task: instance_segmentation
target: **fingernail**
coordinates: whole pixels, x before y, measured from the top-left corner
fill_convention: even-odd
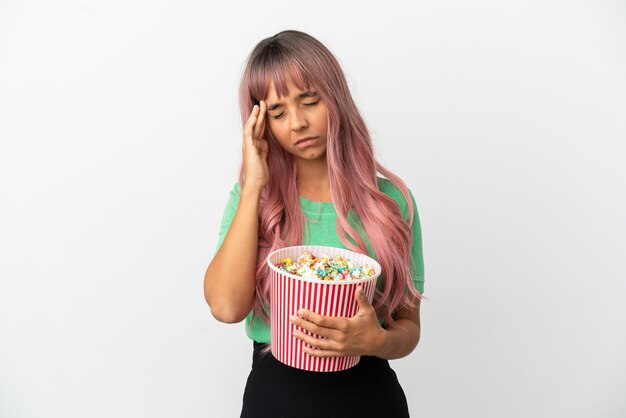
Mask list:
[[[297,311],[298,315],[298,316],[302,317],[304,313],[305,312],[301,309]]]
[[[292,321],[294,321],[299,318],[295,315],[291,316],[290,319]]]

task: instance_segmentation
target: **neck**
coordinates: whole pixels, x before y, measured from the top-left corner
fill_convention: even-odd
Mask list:
[[[320,158],[315,160],[297,160],[297,173],[300,193],[306,196],[311,196],[316,197],[322,201],[330,200],[330,188],[328,176],[328,168],[326,158]]]

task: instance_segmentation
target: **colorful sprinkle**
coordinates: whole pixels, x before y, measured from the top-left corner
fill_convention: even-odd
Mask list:
[[[281,270],[301,277],[331,281],[351,280],[369,277],[375,274],[375,270],[366,263],[362,266],[358,266],[350,260],[338,255],[331,259],[328,255],[323,254],[318,258],[306,250],[298,258],[297,264],[289,257],[283,258],[276,267]]]

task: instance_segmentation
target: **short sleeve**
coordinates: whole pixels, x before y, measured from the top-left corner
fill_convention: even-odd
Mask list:
[[[415,199],[410,189],[409,192],[412,202],[414,215],[412,225],[413,238],[411,251],[413,263],[412,270],[412,278],[416,288],[420,293],[424,293],[424,265],[422,245],[422,235],[420,219]],[[403,213],[406,219],[408,219],[408,208],[405,207],[406,213]]]
[[[408,190],[411,200],[410,204],[412,205],[413,209],[412,234],[411,259],[411,275],[412,281],[416,289],[422,294],[424,290],[424,264],[422,248],[422,235],[420,219],[415,198],[409,187]],[[403,219],[408,222],[409,214],[407,201],[401,191],[387,179],[379,177],[379,189],[393,198],[399,206]]]
[[[237,182],[230,191],[229,198],[223,213],[220,225],[219,235],[218,242],[216,248],[215,253],[217,253],[223,242],[233,220],[237,210],[241,194],[241,189],[239,183]]]

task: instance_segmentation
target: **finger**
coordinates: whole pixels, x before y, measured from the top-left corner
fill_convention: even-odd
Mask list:
[[[266,105],[264,101],[260,101],[258,117],[257,117],[253,132],[253,138],[255,139],[259,139],[262,135],[264,127],[265,116],[266,110]]]
[[[333,317],[320,315],[314,312],[304,309],[299,309],[297,315],[307,321],[311,322],[322,327],[327,328],[340,330],[344,330],[344,324],[347,318],[339,317]]]
[[[315,323],[306,320],[297,316],[293,316],[289,319],[293,324],[299,327],[316,335],[336,341],[341,340],[342,336],[342,331],[337,329],[330,328],[321,326]]]
[[[318,336],[329,338],[331,333],[330,329],[322,327],[314,323],[308,321],[302,318],[295,316],[290,317],[290,322],[306,331],[308,331]]]
[[[260,141],[260,143],[267,143],[267,141],[265,137],[265,134],[267,117],[266,113],[268,112],[263,111],[263,117],[260,123],[259,131],[257,137]],[[266,104],[263,105],[266,107]]]
[[[267,142],[267,141],[264,140],[259,142],[259,147],[262,154],[266,155],[268,151],[269,146]]]
[[[268,148],[268,146],[267,141],[263,140],[261,140],[258,145],[259,145],[260,154],[263,159],[267,160]]]
[[[250,115],[246,122],[244,126],[244,137],[250,136],[251,138],[252,134],[252,129],[254,125],[257,116],[257,112],[258,106],[254,105]]]
[[[355,297],[360,308],[368,307],[372,306],[364,292],[362,286],[358,286],[355,292]]]
[[[265,131],[266,123],[266,118],[265,116],[262,122],[259,135],[259,139],[262,139],[266,141],[266,139],[264,135]]]
[[[317,357],[343,357],[349,355],[349,354],[331,350],[325,350],[315,349],[308,347],[303,347],[303,350],[306,354]]]
[[[314,348],[327,350],[332,349],[337,349],[336,344],[331,340],[324,338],[318,338],[307,334],[307,333],[294,330],[292,334],[295,337],[301,340],[310,346]]]

